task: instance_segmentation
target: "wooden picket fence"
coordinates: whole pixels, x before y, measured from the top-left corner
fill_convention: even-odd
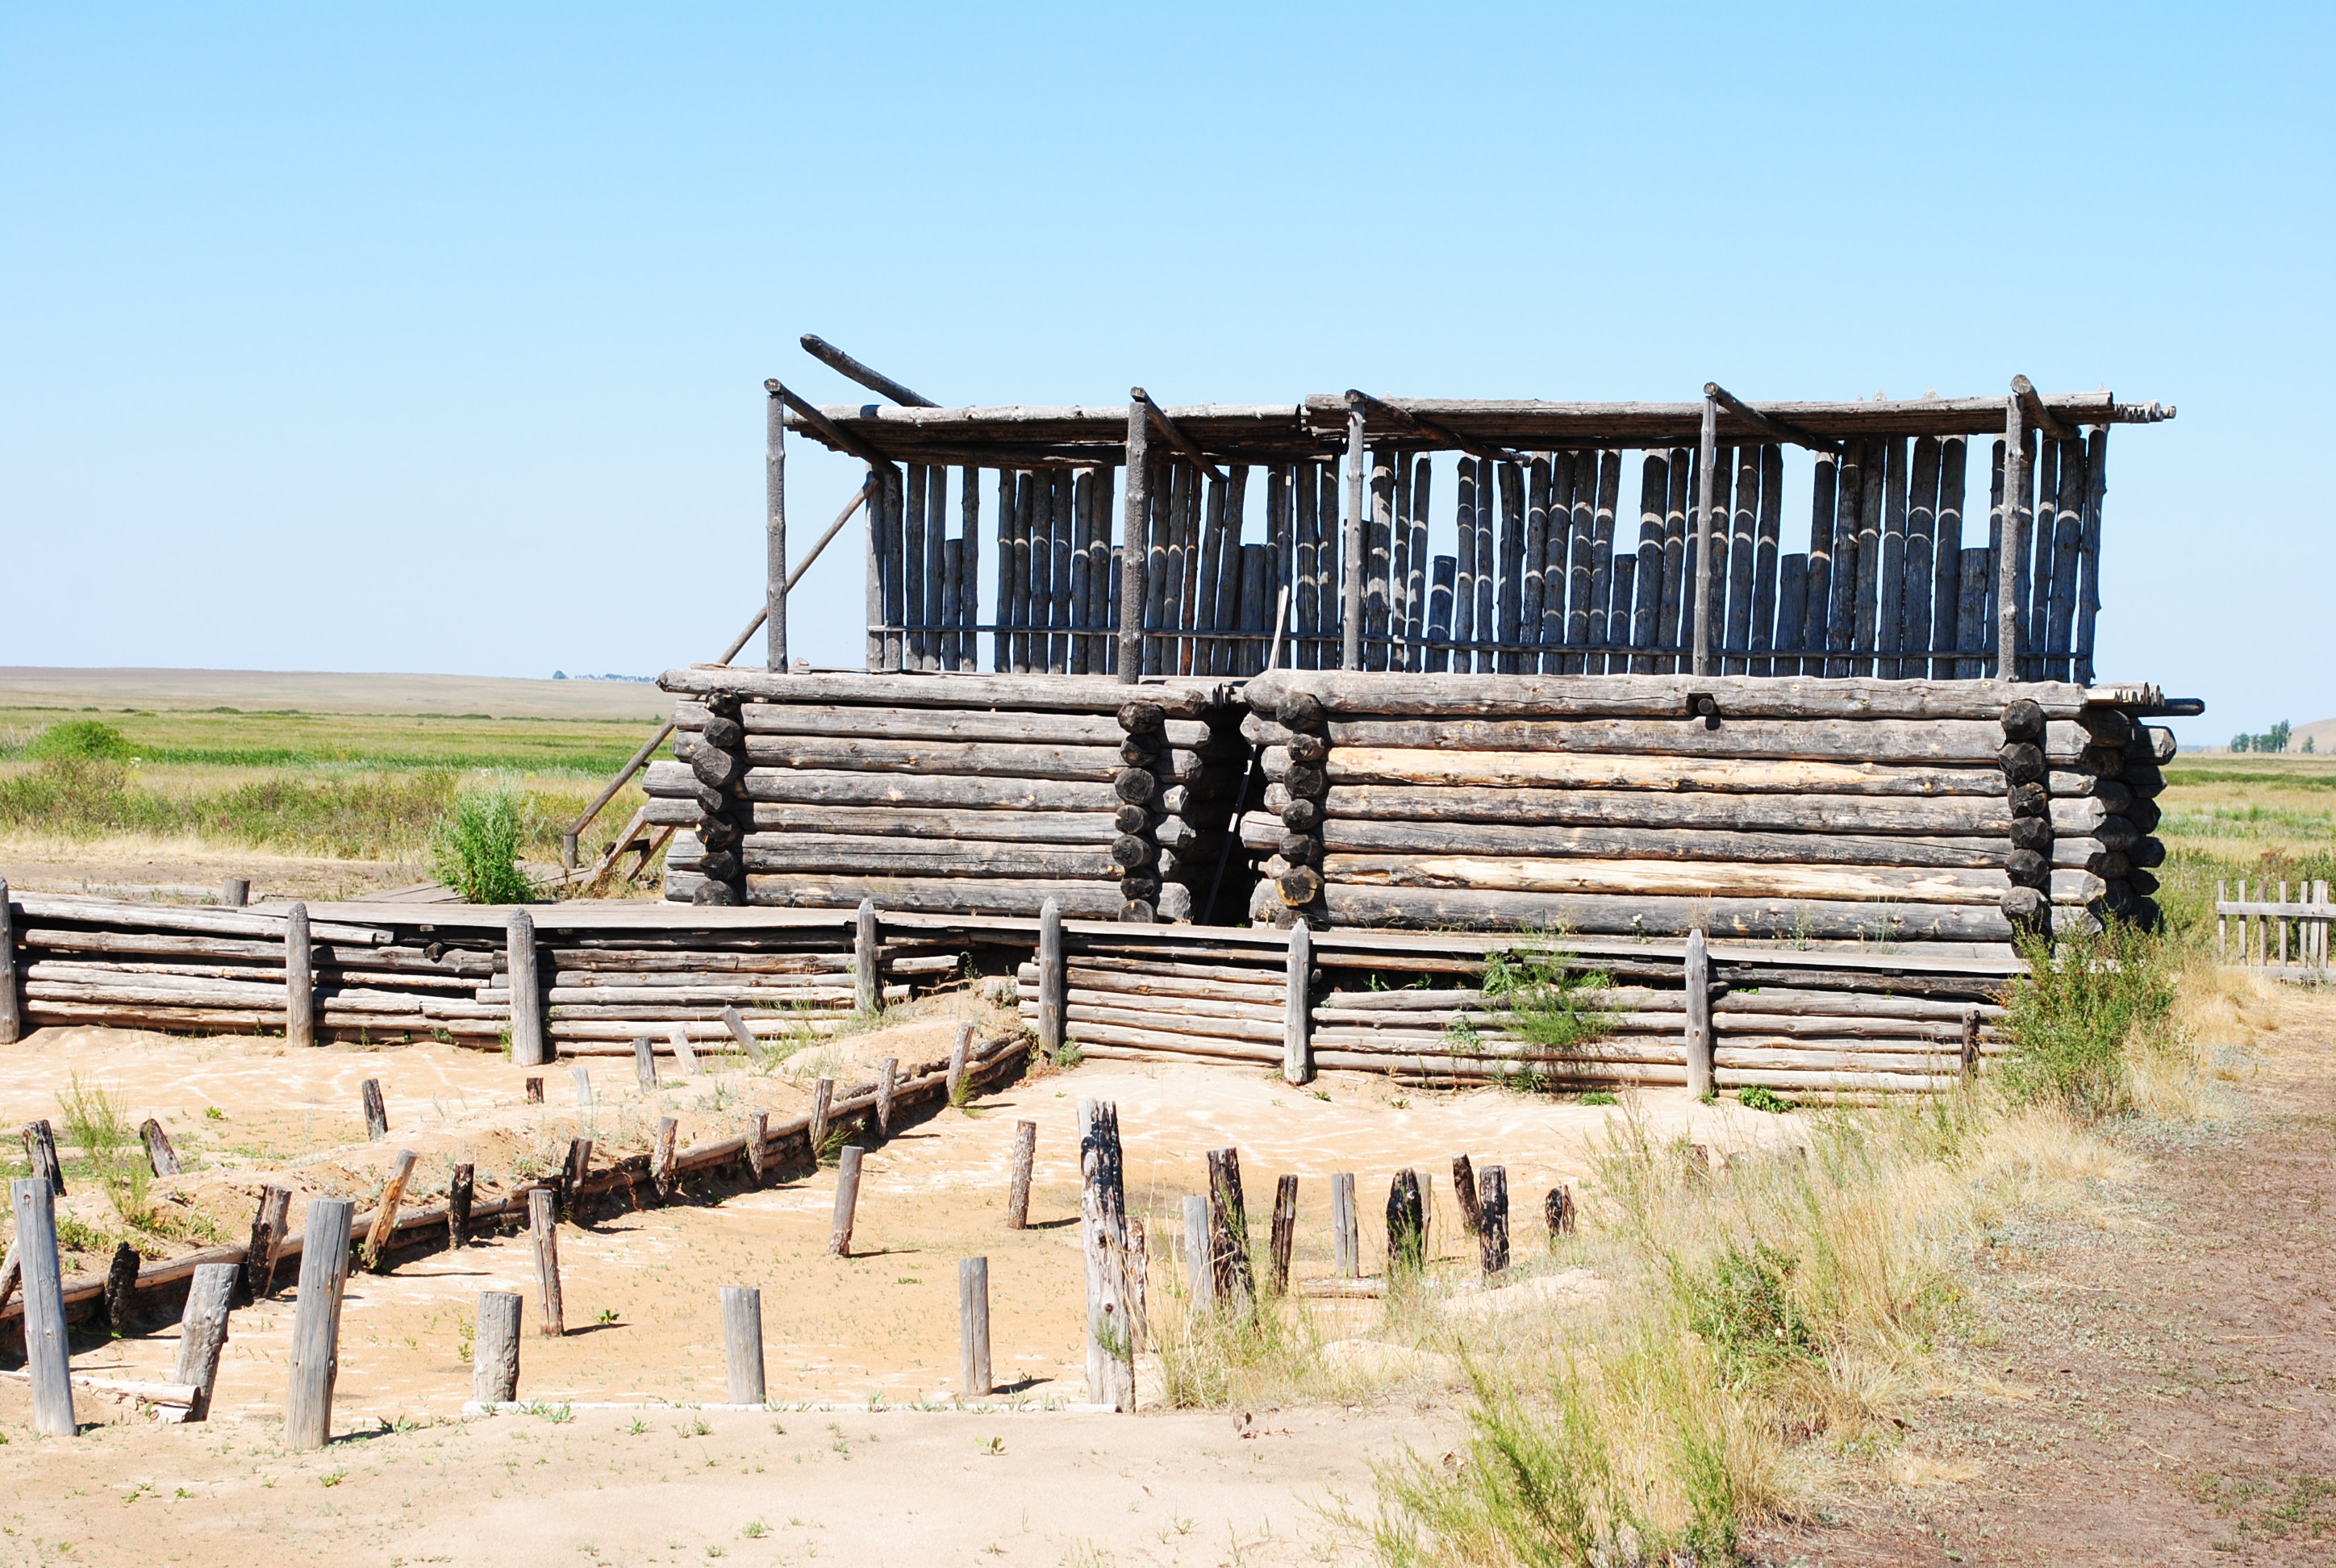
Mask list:
[[[2329,927],[2336,913],[2326,880],[2292,885],[2300,897],[2291,901],[2289,881],[2277,882],[2277,898],[2271,897],[2272,883],[2267,881],[2252,883],[2241,878],[2236,899],[2230,898],[2226,882],[2216,882],[2217,955],[2224,962],[2252,968],[2311,971],[2324,976],[2329,967]],[[2235,958],[2232,944],[2234,920],[2237,923]]]

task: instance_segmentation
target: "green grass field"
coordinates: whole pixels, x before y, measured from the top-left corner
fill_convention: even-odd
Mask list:
[[[2336,882],[2336,756],[2239,755],[2178,757],[2165,769],[2168,786],[2157,802],[2163,816],[2156,831],[2167,849],[2160,902],[2179,923],[2205,930],[2216,882],[2234,883],[2241,878],[2302,884],[2317,879]]]

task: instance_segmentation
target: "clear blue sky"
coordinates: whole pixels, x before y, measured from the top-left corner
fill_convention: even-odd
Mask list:
[[[1166,402],[1286,401],[1352,385],[1397,394],[1689,399],[1711,377],[1750,397],[1999,394],[2010,376],[2179,404],[2180,419],[2113,440],[2100,671],[2210,699],[2188,740],[2336,714],[2331,587],[2329,7],[1184,7],[27,5],[0,9],[0,663],[474,672],[650,671],[717,652],[757,602],[764,375],[842,401],[846,385],[793,346],[816,330],[944,402],[1119,402],[1138,380]],[[797,649],[828,663],[857,657],[857,529],[797,594]],[[803,455],[791,472],[799,535],[821,523],[856,481],[845,462]]]

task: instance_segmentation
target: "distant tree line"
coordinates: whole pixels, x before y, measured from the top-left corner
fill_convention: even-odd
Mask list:
[[[2289,749],[2292,735],[2292,724],[2283,719],[2260,734],[2241,734],[2234,735],[2231,744],[2231,750],[2237,753],[2284,753]],[[2312,737],[2306,736],[2298,749],[2302,753],[2312,753],[2315,749]]]

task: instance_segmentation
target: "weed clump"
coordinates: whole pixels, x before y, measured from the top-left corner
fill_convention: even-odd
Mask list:
[[[433,868],[439,880],[471,903],[515,903],[526,901],[534,890],[517,862],[530,834],[525,805],[518,792],[506,786],[466,791],[456,798],[452,810],[441,820],[431,846]]]
[[[123,1221],[136,1225],[146,1220],[151,1170],[140,1133],[130,1125],[119,1101],[101,1086],[85,1085],[75,1073],[58,1099],[68,1142],[80,1147],[84,1170],[98,1181]]]
[[[2162,940],[2117,920],[2098,934],[2024,939],[2020,950],[2029,970],[2009,999],[2003,1028],[2013,1047],[2000,1069],[2004,1090],[2015,1104],[2056,1106],[2080,1119],[2093,1120],[2121,1113],[2130,1105],[2132,1086],[2131,1050],[2169,1025],[2175,1000],[2172,968]]]
[[[130,742],[118,728],[96,720],[75,720],[47,726],[26,745],[24,755],[30,760],[62,760],[82,762],[129,762],[135,754]]]

